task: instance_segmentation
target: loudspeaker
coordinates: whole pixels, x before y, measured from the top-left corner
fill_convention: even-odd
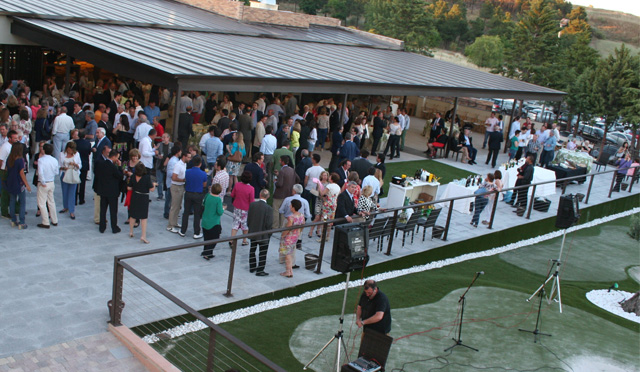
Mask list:
[[[334,226],[335,231],[333,249],[331,260],[331,269],[340,272],[345,273],[357,269],[363,268],[367,263],[369,259],[368,252],[368,229],[360,223],[353,223]]]
[[[556,228],[566,228],[570,227],[578,221],[580,217],[579,206],[578,198],[572,194],[567,195],[562,195],[559,200],[556,222]]]

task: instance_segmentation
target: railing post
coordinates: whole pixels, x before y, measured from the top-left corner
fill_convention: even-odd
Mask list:
[[[213,372],[214,370],[214,358],[216,339],[216,333],[214,329],[210,328],[209,342],[208,347],[207,362],[207,366],[206,371],[209,372]]]
[[[590,196],[591,188],[592,190],[592,185],[594,180],[595,174],[592,174],[591,177],[588,188],[584,203],[587,204]]]
[[[562,184],[562,194],[563,196],[566,192],[566,189],[568,185],[568,181],[564,181]]]
[[[322,232],[321,243],[318,257],[318,261],[315,273],[319,275],[320,274],[322,274],[321,269],[325,246],[327,233],[328,223],[325,221],[323,225]]]
[[[114,326],[121,326],[121,321],[122,311],[124,307],[122,300],[123,286],[123,278],[124,268],[120,264],[119,259],[116,257],[114,260],[114,270],[113,287],[112,298],[110,302],[110,323]]]
[[[227,292],[223,295],[227,297],[231,297],[233,296],[231,292],[234,272],[236,255],[237,247],[237,239],[235,239],[232,243],[232,251],[230,260],[229,275],[228,277]]]
[[[612,182],[611,183],[609,192],[608,197],[609,198],[611,198],[613,190],[613,188],[615,184],[617,173],[617,171],[614,171],[613,174]]]
[[[384,255],[390,256],[391,254],[391,250],[393,241],[393,237],[395,233],[396,226],[398,215],[398,210],[394,210],[394,215],[392,219],[392,225],[389,238],[387,251]]]
[[[453,210],[454,200],[451,200],[449,206],[445,228],[443,235],[442,240],[445,241],[447,240],[449,228]]]
[[[537,186],[534,183],[531,198],[531,199],[529,203],[528,210],[527,214],[526,219],[530,219],[530,217],[533,205],[535,198],[535,194]],[[528,187],[527,190],[528,192]]]
[[[632,174],[631,179],[629,183],[628,192],[630,193],[632,192],[632,188],[636,175],[639,170],[636,168]]]
[[[492,229],[495,215],[499,198],[500,194],[500,192],[496,190],[492,210],[492,211],[489,223],[488,229]]]

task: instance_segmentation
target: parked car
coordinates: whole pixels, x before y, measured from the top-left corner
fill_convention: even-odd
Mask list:
[[[625,142],[631,143],[631,139],[632,139],[631,135],[619,132],[608,132],[607,135],[607,139],[610,139],[614,141],[618,146],[622,146]]]

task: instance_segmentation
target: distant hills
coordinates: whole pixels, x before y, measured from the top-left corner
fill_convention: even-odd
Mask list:
[[[640,53],[640,17],[633,15],[616,11],[586,7],[589,25],[594,29],[594,35],[591,46],[600,52],[603,57],[611,53],[614,49],[623,43],[635,53]]]

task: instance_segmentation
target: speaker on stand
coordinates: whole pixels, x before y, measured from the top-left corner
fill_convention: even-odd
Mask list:
[[[562,195],[559,200],[559,203],[556,220],[556,227],[558,228],[565,229],[570,227],[575,224],[579,220],[580,216],[579,205],[579,201],[577,197],[572,194]]]
[[[368,228],[362,224],[358,223],[351,223],[334,226],[335,231],[333,248],[331,260],[331,269],[343,273],[349,272],[358,269],[362,269],[367,263],[369,259],[368,250]]]

